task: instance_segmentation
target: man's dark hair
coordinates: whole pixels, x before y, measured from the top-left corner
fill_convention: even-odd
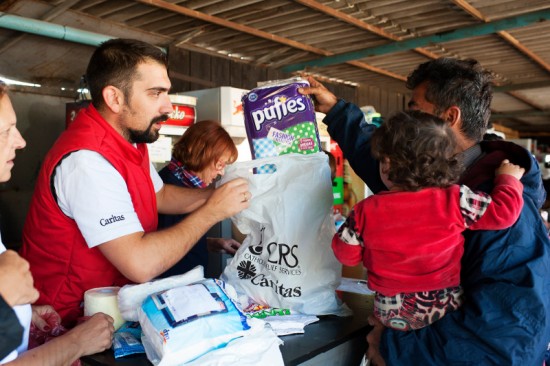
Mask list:
[[[435,105],[437,115],[441,115],[445,110],[454,105],[460,107],[462,124],[461,131],[468,138],[476,142],[481,141],[489,123],[490,113],[490,106],[492,99],[491,73],[483,69],[480,63],[473,59],[461,60],[450,58],[440,58],[419,65],[409,76],[406,83],[407,88],[412,90],[427,80],[426,100]]]
[[[149,61],[154,61],[167,67],[167,58],[165,53],[160,49],[148,43],[137,40],[129,39],[111,39],[101,44],[94,52],[89,62],[86,73],[86,78],[92,99],[93,105],[98,109],[104,107],[104,102],[102,92],[105,87],[111,85],[120,89],[124,94],[127,101],[132,93],[131,89],[136,76],[136,71],[139,64]]]
[[[428,187],[447,187],[457,182],[459,177],[463,170],[462,165],[456,156],[457,142],[451,127],[439,117],[419,111],[410,111],[396,113],[388,121],[383,123],[374,133],[372,139],[372,153],[374,157],[381,161],[389,159],[390,166],[387,172],[389,180],[401,189],[408,191],[416,191]]]

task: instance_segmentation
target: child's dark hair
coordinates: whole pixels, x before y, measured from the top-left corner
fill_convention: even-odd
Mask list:
[[[389,180],[396,186],[403,190],[410,191],[416,191],[428,187],[447,187],[457,182],[459,177],[463,170],[462,165],[456,156],[457,144],[454,134],[449,125],[441,119],[433,115],[418,111],[398,112],[374,132],[372,139],[372,153],[374,157],[381,161],[389,158],[390,166],[387,172]]]

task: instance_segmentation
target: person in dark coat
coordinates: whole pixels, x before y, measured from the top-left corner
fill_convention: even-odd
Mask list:
[[[521,180],[524,186],[524,206],[517,222],[511,228],[495,231],[466,231],[461,277],[465,295],[464,306],[433,324],[420,330],[405,332],[386,329],[377,323],[368,338],[371,364],[378,365],[461,365],[542,365],[550,338],[550,241],[539,213],[546,196],[538,164],[532,155],[525,149],[509,141],[482,141],[490,116],[490,106],[492,98],[491,76],[477,61],[441,58],[421,64],[408,78],[407,87],[412,90],[412,97],[408,104],[409,109],[422,111],[436,115],[449,123],[459,143],[458,152],[466,168],[459,181],[472,189],[490,192],[493,187],[494,171],[504,158],[524,168],[525,173]],[[371,156],[371,138],[376,126],[360,127],[365,116],[357,106],[339,99],[313,78],[309,78],[310,87],[300,90],[305,94],[313,94],[317,101],[316,110],[327,114],[324,121],[332,138],[338,143],[353,169],[366,183],[374,193],[387,189],[381,179],[379,172],[379,162]],[[414,219],[413,211],[409,219]]]

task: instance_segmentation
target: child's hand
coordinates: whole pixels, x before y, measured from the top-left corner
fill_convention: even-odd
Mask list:
[[[513,164],[507,159],[505,159],[497,169],[495,172],[496,175],[505,174],[511,175],[518,179],[518,180],[522,177],[525,172],[525,169],[517,165]]]

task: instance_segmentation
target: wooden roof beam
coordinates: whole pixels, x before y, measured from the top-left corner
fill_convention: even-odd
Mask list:
[[[386,39],[389,39],[395,41],[401,41],[403,38],[390,33],[379,27],[366,23],[361,20],[335,9],[320,3],[314,0],[293,0],[296,2],[347,23],[380,36]],[[423,48],[415,48],[414,51],[427,57],[433,59],[439,58],[439,55]]]
[[[504,31],[500,31],[496,33],[506,41],[513,46],[518,50],[525,55],[535,63],[546,71],[550,73],[550,65],[532,51],[509,33],[510,32]],[[477,9],[470,4],[465,0],[452,0],[453,3],[471,15],[475,18],[485,23],[489,23],[490,19],[486,17]]]
[[[490,34],[506,29],[525,26],[537,22],[550,19],[550,9],[528,13],[513,17],[501,19],[496,21],[462,28],[447,32],[439,33],[428,36],[420,37],[403,41],[399,41],[387,44],[335,55],[296,64],[288,65],[282,69],[287,72],[301,70],[309,66],[327,66],[368,57],[410,50],[416,48],[435,43],[441,43]]]
[[[506,118],[525,117],[531,117],[550,116],[550,110],[518,110],[516,111],[502,112],[492,113],[491,115],[491,119],[502,119]]]
[[[514,37],[506,31],[500,31],[496,34],[529,58],[531,61],[535,62],[538,66],[542,67],[545,71],[550,72],[550,65],[540,58],[540,57],[523,45]],[[486,17],[477,9],[465,0],[452,0],[454,4],[471,15],[475,18],[485,23],[489,23],[490,19]],[[542,109],[531,101],[516,92],[510,91],[506,93],[538,110]]]
[[[322,49],[318,48],[276,35],[251,27],[231,21],[197,11],[172,3],[162,0],[134,0],[137,2],[152,6],[204,21],[241,32],[282,44],[298,49],[325,56],[330,56],[335,53]],[[345,63],[400,80],[406,80],[406,77],[362,62],[354,61],[344,62]]]
[[[214,16],[194,10],[172,3],[162,0],[134,0],[137,2],[173,12],[179,14],[183,15],[227,28],[282,44],[306,51],[321,55],[329,55],[332,54],[328,51],[282,37],[254,28],[241,24],[218,17]]]
[[[515,90],[519,90],[534,89],[541,88],[550,87],[550,80],[546,81],[540,81],[528,83],[503,85],[495,86],[493,89],[494,92],[506,92]]]

